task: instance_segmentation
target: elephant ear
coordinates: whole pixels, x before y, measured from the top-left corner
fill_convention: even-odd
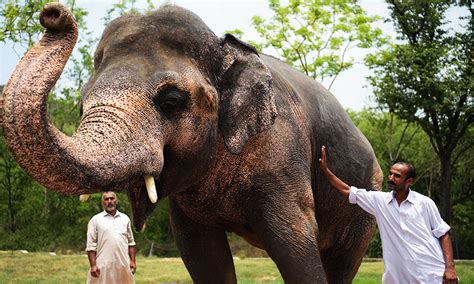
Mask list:
[[[277,113],[274,95],[272,88],[272,77],[270,72],[260,59],[257,52],[254,47],[237,39],[233,35],[226,34],[221,43],[225,53],[220,76],[219,84],[220,94],[219,126],[223,135],[226,146],[231,153],[236,154],[241,153],[246,143],[252,136],[261,132],[271,127],[276,119]]]

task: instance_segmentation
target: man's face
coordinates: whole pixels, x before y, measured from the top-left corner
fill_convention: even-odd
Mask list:
[[[407,179],[406,176],[408,169],[407,165],[401,164],[395,164],[390,168],[388,178],[388,188],[391,190],[399,191],[400,190],[405,190],[409,188],[412,184],[413,182],[413,178],[411,178]]]
[[[102,198],[102,205],[104,209],[107,213],[115,213],[117,201],[115,193],[111,192],[108,192],[104,194]]]

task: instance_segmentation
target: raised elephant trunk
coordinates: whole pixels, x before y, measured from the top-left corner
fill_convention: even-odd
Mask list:
[[[47,187],[66,193],[77,193],[78,185],[62,179],[56,172],[63,168],[71,168],[62,166],[69,161],[61,159],[55,154],[71,148],[70,139],[60,132],[47,120],[47,104],[48,94],[58,79],[74,47],[78,33],[76,24],[71,13],[64,6],[54,3],[45,6],[40,16],[41,24],[47,29],[42,38],[33,48],[28,51],[14,71],[4,90],[4,132],[7,142],[17,161],[32,177]],[[76,171],[69,173],[72,178],[76,178],[81,175]]]
[[[121,160],[115,158],[115,154],[121,149],[112,152],[104,147],[100,147],[96,141],[88,141],[88,136],[78,133],[73,137],[68,137],[56,129],[49,121],[47,115],[47,101],[49,93],[58,79],[72,51],[78,36],[77,26],[70,11],[62,5],[57,3],[51,3],[46,5],[40,15],[40,22],[47,29],[41,40],[31,49],[27,53],[16,68],[4,90],[4,129],[6,140],[18,163],[36,180],[48,188],[67,194],[80,194],[100,191],[105,188],[116,189],[123,184],[125,166]]]

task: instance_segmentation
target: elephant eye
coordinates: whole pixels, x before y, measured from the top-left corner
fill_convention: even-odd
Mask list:
[[[165,113],[165,115],[169,115],[181,110],[185,108],[187,104],[188,98],[187,94],[181,91],[174,87],[170,87],[160,92],[154,100],[155,106]]]

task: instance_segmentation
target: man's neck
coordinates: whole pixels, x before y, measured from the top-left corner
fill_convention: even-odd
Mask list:
[[[115,216],[117,212],[116,208],[114,211],[107,211],[106,209],[106,213],[110,214],[111,216]]]
[[[394,191],[395,197],[397,201],[398,205],[400,205],[403,201],[407,199],[409,192],[409,188],[402,190]]]

